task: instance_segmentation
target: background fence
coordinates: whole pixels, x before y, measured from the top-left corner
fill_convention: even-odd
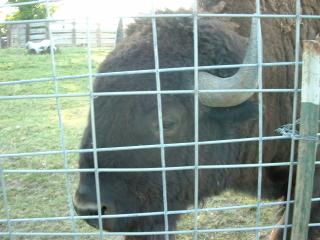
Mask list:
[[[87,37],[86,22],[82,21],[69,20],[67,21],[60,21],[54,22],[50,24],[51,30],[52,38],[57,46],[70,46],[74,47],[79,46],[86,46],[87,42]],[[7,43],[1,47],[24,47],[27,41],[32,41],[37,42],[49,38],[48,23],[46,22],[34,22],[30,23],[23,23],[8,25],[7,37]],[[91,41],[92,47],[104,47],[113,48],[116,34],[115,30],[110,30],[110,28],[106,28],[101,22],[93,22],[90,26],[90,33],[92,37]]]

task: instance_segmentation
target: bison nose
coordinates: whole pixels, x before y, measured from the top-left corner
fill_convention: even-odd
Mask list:
[[[81,199],[88,201],[95,201],[96,197],[96,190],[94,184],[93,186],[83,185],[85,184],[80,184],[77,189],[76,195]]]
[[[74,204],[76,209],[81,209],[86,210],[84,209],[91,210],[97,210],[96,197],[96,193],[94,187],[90,187],[86,185],[79,185],[75,194],[74,199]]]
[[[98,207],[96,199],[96,193],[95,188],[93,189],[87,186],[83,185],[78,187],[73,200],[75,209],[78,215],[83,216],[98,215]],[[105,199],[101,197],[101,214],[104,215],[111,214],[115,214],[116,212],[115,206],[112,202]],[[106,230],[113,231],[116,225],[115,220],[111,219],[103,219],[103,228]],[[96,228],[99,228],[99,223],[98,218],[89,218],[84,220],[90,225]]]
[[[98,207],[96,197],[96,191],[95,186],[81,185],[81,183],[78,187],[73,200],[75,209],[78,213],[80,215],[85,215],[89,213],[89,215],[91,215],[90,213],[97,213],[98,211]],[[101,213],[104,214],[111,214],[116,212],[114,204],[110,201],[101,197]]]

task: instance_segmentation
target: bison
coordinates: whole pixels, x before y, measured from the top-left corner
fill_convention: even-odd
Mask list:
[[[159,68],[172,70],[125,75],[98,76],[94,83],[94,93],[129,92],[126,94],[100,95],[94,99],[94,116],[89,113],[88,124],[82,138],[81,149],[116,147],[114,151],[100,149],[96,155],[91,151],[80,153],[79,167],[85,169],[94,169],[96,157],[99,168],[153,168],[190,166],[188,169],[173,170],[165,172],[168,210],[183,210],[194,203],[195,169],[195,136],[201,142],[197,147],[198,165],[258,164],[259,141],[209,142],[215,140],[254,138],[259,137],[259,101],[255,92],[199,93],[199,104],[194,96],[194,71],[191,67],[181,70],[177,68],[194,66],[194,32],[193,19],[189,17],[179,18],[170,18],[156,18]],[[238,18],[226,19],[203,17],[198,19],[198,65],[203,66],[250,63],[257,63],[257,37],[259,33],[256,21]],[[107,215],[133,213],[160,212],[164,210],[162,177],[162,171],[140,171],[112,172],[104,171],[99,173],[101,213]],[[150,19],[138,19],[128,27],[125,37],[107,57],[100,66],[99,73],[155,69],[155,52],[153,48],[152,24]],[[230,168],[201,168],[198,172],[199,200],[216,195],[228,188],[256,195],[258,183],[258,168]],[[264,62],[288,62],[294,60],[295,38],[295,19],[266,18],[262,20],[263,58]],[[257,88],[257,66],[232,68],[200,70],[198,76],[200,89],[228,89]],[[275,130],[282,125],[292,121],[292,111],[293,93],[284,91],[263,93],[263,136],[274,136]],[[103,229],[112,232],[144,232],[165,230],[165,222],[163,214],[138,217],[106,218],[102,220]],[[80,173],[80,181],[74,197],[75,209],[79,215],[98,215],[95,175],[93,171]],[[272,199],[287,197],[289,165],[262,167],[262,197]],[[294,85],[294,66],[289,64],[284,66],[264,67],[263,72],[263,89],[292,89]],[[263,141],[262,150],[264,163],[289,162],[291,139]],[[200,0],[201,11],[209,11],[219,6],[221,12],[244,13],[255,13],[255,0],[245,1],[231,0],[222,5],[217,1]],[[290,0],[282,1],[264,0],[261,9],[265,13],[295,13],[294,2]],[[313,38],[320,29],[320,23],[315,20],[304,22],[302,35],[304,39]],[[307,0],[302,5],[303,12],[311,14],[319,14],[319,0]],[[319,203],[315,202],[312,206],[310,222],[320,222],[320,212]],[[175,230],[179,215],[169,215],[168,220],[169,230]],[[128,239],[164,239],[164,234],[154,236],[127,236]],[[270,236],[270,240],[282,239],[282,229],[275,229]],[[314,197],[320,197],[318,168],[315,180]],[[310,228],[309,239],[316,239],[320,237],[317,228]],[[98,219],[86,219],[90,225],[98,227]],[[195,135],[195,116],[198,117],[198,131]],[[117,147],[138,146],[129,150]],[[161,105],[161,122],[159,118],[158,105]],[[162,142],[169,145],[164,148],[159,147]],[[164,92],[160,95],[155,93],[157,89]],[[161,137],[159,128],[163,130],[163,138]],[[142,91],[139,95],[131,92]],[[138,147],[147,144],[148,148]],[[175,90],[190,90],[180,92]]]

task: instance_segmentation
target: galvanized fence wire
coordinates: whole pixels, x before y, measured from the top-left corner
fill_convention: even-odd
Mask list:
[[[11,223],[36,222],[50,221],[51,222],[58,221],[71,220],[72,218],[76,220],[91,219],[97,219],[99,215],[89,215],[87,216],[73,216],[75,217],[67,216],[54,217],[22,218],[17,218],[9,220]],[[207,213],[211,212],[224,211],[228,211],[246,209],[253,209],[257,208],[257,204],[247,204],[245,205],[235,205],[223,207],[203,208],[199,208],[198,211],[200,213]],[[102,216],[103,219],[121,218],[136,217],[155,216],[164,215],[163,211],[158,212],[150,212],[136,213],[105,215]],[[261,202],[260,207],[267,207],[287,205],[287,201],[276,201],[274,202]],[[177,211],[169,210],[167,212],[168,215],[191,214],[195,212],[194,207],[193,209],[183,210],[175,210]],[[320,198],[313,198],[311,202],[319,202]],[[0,220],[0,223],[6,223],[6,220]],[[295,203],[292,199],[289,204]]]
[[[62,120],[62,108],[61,99],[58,97],[56,97],[56,108],[58,120],[58,125],[60,133],[60,142],[62,153],[62,157],[64,164],[64,169],[69,169],[69,164],[68,157],[65,151],[66,147],[65,146],[65,135],[64,126]],[[73,207],[72,195],[71,180],[70,176],[67,172],[65,175],[65,184],[67,195],[67,200],[69,211],[71,218],[72,231],[74,233],[78,231],[74,218],[75,214]],[[55,94],[58,94],[59,90],[58,82],[56,81],[57,71],[54,48],[53,47],[53,41],[54,41],[49,22],[48,26],[48,30],[50,43],[50,49],[52,78],[54,85],[54,90]],[[46,9],[46,13],[47,19],[51,19],[50,13],[50,9],[49,0],[46,0],[45,5]],[[72,239],[76,240],[79,238],[75,235]]]
[[[261,208],[260,203],[261,205],[262,183],[262,169],[261,165],[263,162],[263,139],[262,141],[263,133],[263,97],[262,92],[258,92],[258,100],[259,108],[258,106],[259,121],[258,126],[259,134],[258,157],[258,161],[259,165],[258,170],[257,202],[256,223],[256,224],[257,229],[260,225],[261,212]],[[261,19],[259,18],[257,19],[258,25],[257,30],[258,32],[256,42],[257,40],[258,53],[258,57],[257,62],[258,66],[258,89],[263,89],[262,75],[263,49],[261,31]],[[256,3],[256,15],[260,14],[260,0],[256,0],[255,5]],[[259,240],[260,238],[260,232],[258,229],[256,232],[256,239]],[[254,21],[254,18],[252,18],[252,21]]]
[[[97,146],[96,132],[95,119],[94,97],[92,94],[94,91],[93,87],[92,64],[92,52],[91,45],[90,24],[90,20],[87,16],[87,53],[88,57],[87,59],[89,78],[89,86],[91,95],[90,96],[90,113],[92,141],[93,151],[94,169],[94,173],[96,192],[97,205],[98,215],[99,237],[100,240],[104,239],[103,238],[103,231],[102,212],[100,184],[99,173],[98,171],[99,167],[98,163]]]
[[[225,211],[245,209],[253,209],[257,208],[257,204],[249,204],[245,205],[234,205],[225,207],[207,208],[199,208],[197,211],[201,213],[206,212],[210,212]],[[63,217],[54,217],[32,218],[17,218],[9,220],[11,223],[36,222],[50,221],[51,222],[58,221],[71,220],[72,216],[67,216]],[[133,213],[125,214],[103,215],[102,218],[104,219],[121,218],[136,217],[155,216],[164,215],[164,212],[146,212],[144,213]],[[280,206],[287,204],[287,201],[279,201],[275,202],[261,202],[260,207]],[[191,209],[187,210],[167,211],[167,215],[187,214],[194,213],[196,209]],[[89,216],[75,216],[72,218],[76,220],[93,219],[97,219],[99,215],[91,215]],[[313,198],[311,202],[319,202],[320,198]],[[6,220],[0,220],[0,223],[6,223]],[[289,204],[295,203],[292,199]],[[316,225],[313,223],[309,225]],[[285,227],[287,225],[280,225]]]
[[[165,14],[161,14],[155,13],[157,14],[151,14],[129,15],[120,16],[123,18],[162,18],[183,17],[193,17],[193,13],[185,13]],[[28,20],[24,20],[0,21],[0,24],[13,24],[26,23],[47,22],[53,22],[60,21],[65,22],[63,21],[69,20],[70,21],[75,19],[62,18],[64,19],[55,19],[51,18],[53,19],[44,19]],[[198,17],[227,17],[238,18],[236,17],[243,18],[252,18],[253,14],[243,14],[241,13],[237,14],[225,13],[221,14],[207,13],[200,13],[199,12]],[[297,15],[293,14],[258,14],[254,16],[256,17],[263,18],[291,18],[295,19]],[[303,19],[320,19],[320,15],[304,15],[302,14],[299,16]],[[0,6],[0,7],[4,7],[5,6]]]
[[[147,70],[123,71],[119,72],[97,73],[93,73],[91,77],[119,76],[132,75],[137,74],[156,73],[155,69],[149,69]],[[52,77],[45,77],[47,78],[29,79],[25,79],[12,81],[8,81],[0,82],[0,86],[21,84],[38,83],[52,81]],[[249,67],[253,67],[258,64],[227,64],[229,65],[206,66],[198,66],[199,71],[218,69],[227,69],[234,68]],[[194,67],[180,67],[176,68],[158,68],[159,73],[171,72],[186,71],[194,71]],[[302,62],[284,62],[262,63],[262,67],[285,66],[289,66],[298,64],[302,64]],[[57,81],[61,81],[73,79],[83,78],[87,78],[90,76],[87,74],[83,74],[79,75],[59,76],[55,78]],[[249,90],[254,92],[260,89],[249,89]],[[210,90],[198,90],[201,92],[212,91]],[[240,89],[237,91],[248,90],[248,89]],[[216,91],[224,91],[224,89],[219,90],[213,90]],[[137,93],[142,92],[144,91],[137,91]],[[225,89],[226,92],[230,90]],[[272,90],[278,90],[276,89],[269,89]],[[121,92],[124,94],[127,92]],[[261,89],[264,90],[269,90],[267,89]],[[286,91],[291,90],[287,89]]]
[[[196,240],[198,239],[198,219],[199,211],[198,213],[199,205],[199,83],[198,74],[199,70],[198,65],[198,15],[197,0],[194,0],[193,5],[193,26],[194,58],[194,88],[195,92],[194,93],[194,141],[195,145],[194,146],[194,228],[193,239]]]
[[[285,209],[285,217],[284,224],[285,226],[283,234],[283,240],[286,240],[287,238],[289,226],[288,225],[290,214],[290,207],[293,205],[290,205],[291,194],[293,186],[293,169],[295,157],[294,155],[296,147],[296,139],[293,137],[291,141],[290,159],[290,163],[288,180],[287,199],[287,203]],[[294,82],[294,89],[298,89],[299,81],[299,69],[300,65],[298,63],[300,55],[300,44],[301,18],[301,0],[296,0],[296,4],[295,35],[295,59],[296,65],[295,63]],[[294,92],[293,98],[293,102],[292,125],[292,132],[294,133],[296,132],[297,118],[297,114],[298,96],[297,92]]]
[[[11,234],[13,231],[13,229],[11,223],[10,206],[9,208],[8,198],[6,190],[6,184],[4,175],[3,170],[2,161],[0,157],[0,181],[1,185],[2,197],[3,205],[5,209],[5,214],[6,218],[3,222],[3,224],[6,224],[8,233],[7,234],[8,237],[11,238]]]
[[[33,156],[49,155],[60,154],[64,152],[60,150],[47,150],[49,151],[29,152],[16,153],[0,154],[0,158],[6,160],[6,158],[22,157]],[[145,149],[160,148],[161,146],[160,144],[154,144],[152,145],[140,145],[134,146],[118,147],[96,148],[97,152],[112,151],[134,150],[141,149]],[[230,139],[224,140],[203,141],[199,141],[199,145],[204,145],[219,144],[228,143],[251,142],[259,141],[259,137],[253,137],[251,138]],[[193,142],[186,142],[184,143],[167,143],[162,145],[167,148],[174,147],[195,146]],[[69,154],[81,153],[92,152],[95,150],[91,148],[92,149],[66,149],[65,152]],[[268,136],[263,138],[264,141],[279,140],[291,139],[291,136]]]
[[[296,136],[263,136],[263,93],[273,92],[278,93],[292,93],[294,97],[293,102],[293,115],[292,122],[294,133],[296,124],[298,93],[302,90],[298,88],[300,62],[299,58],[300,48],[300,24],[303,19],[320,19],[320,15],[301,15],[301,5],[300,0],[296,0],[296,14],[260,14],[260,1],[256,0],[256,14],[198,13],[197,0],[194,0],[192,13],[180,14],[157,14],[153,8],[152,14],[122,16],[122,18],[149,18],[152,22],[153,44],[155,65],[154,69],[130,71],[101,73],[93,73],[92,66],[92,54],[90,30],[90,19],[87,17],[87,36],[88,74],[65,76],[57,76],[56,71],[55,54],[51,47],[51,56],[52,76],[38,79],[25,79],[9,82],[1,82],[0,86],[8,86],[18,84],[27,84],[54,81],[54,94],[15,95],[11,96],[0,96],[0,100],[36,99],[41,98],[55,98],[60,134],[60,149],[37,152],[13,153],[0,154],[0,177],[3,202],[6,218],[0,220],[0,224],[7,224],[7,232],[0,232],[0,236],[6,236],[11,239],[17,236],[52,236],[71,237],[96,236],[102,239],[106,236],[129,236],[164,235],[167,240],[171,234],[193,234],[194,239],[198,239],[200,233],[238,232],[251,231],[256,233],[256,239],[260,239],[260,231],[283,227],[285,240],[289,227],[289,209],[293,202],[290,195],[292,188],[293,168],[297,163],[294,157]],[[256,64],[241,64],[210,66],[198,66],[198,17],[226,17],[257,18],[260,26],[261,19],[268,18],[291,18],[296,20],[296,37],[295,62],[283,62],[263,63],[262,38],[258,36],[258,58]],[[98,148],[96,140],[95,114],[94,107],[94,98],[101,96],[116,96],[119,95],[157,95],[158,118],[160,138],[160,144],[136,146],[105,148]],[[259,133],[257,137],[237,139],[206,141],[199,141],[199,93],[208,92],[246,92],[258,92],[259,108]],[[15,173],[24,174],[31,173],[66,174],[65,186],[67,193],[69,216],[34,218],[11,218],[4,174],[12,174]],[[100,192],[99,173],[106,172],[157,172],[161,172],[162,176],[163,198],[163,211],[157,212],[118,214],[112,215],[103,215]],[[252,204],[212,208],[199,208],[199,169],[224,169],[226,168],[258,168],[257,204]],[[157,18],[166,18],[187,17],[193,19],[194,52],[194,67],[160,69],[159,64],[157,37]],[[194,120],[195,124],[194,131],[195,137],[193,142],[168,144],[164,142],[161,96],[167,94],[194,94]],[[65,145],[63,121],[61,115],[61,97],[80,97],[82,96],[90,97],[90,109],[92,138],[93,144],[91,149],[66,149]],[[237,68],[247,66],[258,67],[258,89],[242,89],[198,90],[198,72],[202,70]],[[199,146],[204,145],[230,143],[238,142],[258,142],[259,149],[258,162],[251,164],[199,165]],[[159,148],[161,155],[161,167],[155,168],[99,168],[97,153],[105,151],[118,151]],[[71,185],[69,173],[93,172],[95,177],[98,215],[88,216],[76,216],[72,207]],[[167,186],[166,175],[167,171],[178,171],[181,170],[189,170],[194,171],[194,208],[189,210],[168,211]],[[93,91],[93,78],[105,76],[121,76],[146,73],[154,73],[156,77],[156,91],[107,92],[97,93]],[[198,217],[199,213],[206,212],[233,210],[251,208],[256,209],[256,223],[254,227],[241,227],[214,229],[199,229]],[[263,202],[261,198],[262,184],[262,172],[263,168],[273,166],[290,166],[288,193],[285,201]],[[103,219],[113,218],[130,217],[157,216],[164,216],[164,231],[148,232],[103,232]],[[52,155],[61,154],[64,162],[64,169],[3,169],[3,162],[11,158]],[[262,67],[285,66],[295,66],[294,89],[262,89]],[[160,72],[194,71],[194,90],[179,90],[165,91],[161,89]],[[289,162],[263,163],[263,145],[264,141],[283,140],[291,139],[291,153]],[[22,222],[62,221],[71,220],[72,232],[18,232],[14,231],[12,224]],[[166,167],[165,148],[193,146],[195,153],[194,166]],[[286,205],[285,223],[283,225],[261,226],[261,207]],[[89,93],[69,93],[63,94],[59,93],[58,81],[89,77]],[[168,216],[176,214],[190,214],[194,214],[194,226],[193,230],[173,231],[169,230],[169,223]],[[71,169],[68,163],[68,154],[83,153],[92,151],[94,158],[94,169]],[[52,19],[49,12],[49,3],[61,0],[41,0],[21,3],[5,4],[0,7],[14,7],[33,4],[46,3],[47,18],[38,20],[6,21],[0,21],[0,24],[13,24],[37,22],[48,22],[65,21],[66,19]],[[99,231],[90,233],[79,232],[75,221],[81,219],[98,219],[99,223]],[[311,223],[310,227],[320,226],[320,223]],[[312,198],[313,202],[320,201],[320,198]],[[49,26],[49,37],[52,38]],[[320,165],[320,161],[315,164]]]
[[[42,4],[47,4],[49,3],[60,2],[64,0],[37,0],[35,1],[27,1],[23,2],[9,3],[5,3],[0,5],[0,8],[11,7],[25,6],[29,5]]]
[[[77,236],[81,237],[90,236],[90,237],[95,236],[99,237],[101,236],[100,232],[80,232],[76,233],[62,232],[14,232],[10,234],[13,236],[28,236],[37,237],[41,236],[48,237],[68,237]],[[260,231],[267,230],[278,229],[282,229],[286,226],[282,225],[266,225],[268,226],[254,227],[245,227],[233,228],[211,229],[197,229],[198,233],[224,233],[229,232],[227,233],[242,232],[254,232],[258,230]],[[184,235],[188,234],[189,235],[194,233],[194,230],[179,230],[175,231],[169,231],[167,232],[163,231],[141,232],[102,232],[103,237],[122,236],[137,236],[160,235]],[[313,223],[307,225],[310,227],[319,227],[320,223]],[[9,234],[5,232],[0,232],[0,236],[6,236]],[[290,227],[292,225],[287,225]]]
[[[161,164],[162,168],[166,168],[165,151],[164,142],[163,119],[162,108],[162,104],[161,93],[157,93],[157,111],[158,115],[159,135],[161,160]],[[152,30],[153,42],[154,58],[156,75],[156,87],[157,91],[161,91],[161,87],[159,67],[158,41],[157,32],[157,27],[156,18],[154,17],[150,20],[152,20]],[[164,169],[162,172],[162,186],[163,198],[164,220],[164,231],[167,232],[169,231],[168,210],[167,189],[166,172]],[[152,12],[155,13],[156,11],[154,4],[155,4],[154,0],[152,0]],[[169,240],[169,236],[167,233],[165,236],[165,240]]]

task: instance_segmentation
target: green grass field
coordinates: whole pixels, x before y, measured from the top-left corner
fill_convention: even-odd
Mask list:
[[[58,123],[57,102],[55,98],[41,98],[36,99],[0,100],[0,154],[45,151],[61,149],[61,129]],[[4,177],[6,186],[5,190],[9,204],[9,215],[10,219],[23,218],[63,217],[69,216],[68,199],[65,174],[15,173],[6,173]],[[6,82],[51,77],[53,73],[50,55],[28,55],[24,49],[0,49],[0,82]],[[63,140],[65,149],[78,149],[82,132],[86,123],[89,103],[89,97],[64,97],[59,100],[61,107],[61,118],[63,126],[64,136]],[[0,96],[46,94],[54,94],[56,86],[59,93],[87,93],[89,89],[89,78],[80,78],[78,79],[59,81],[57,86],[51,81],[34,83],[0,86]],[[66,163],[71,168],[77,168],[77,154],[67,154],[66,159],[60,154],[47,155],[24,157],[4,158],[0,159],[0,168],[13,170],[20,169],[25,170],[32,169],[36,170],[45,169],[63,169]],[[249,209],[233,210],[203,213],[198,216],[200,229],[245,227],[255,227],[256,209]],[[84,74],[88,73],[86,48],[63,48],[60,53],[56,54],[56,76],[63,76]],[[73,232],[73,227],[70,220],[64,221],[40,221],[11,223],[11,231],[16,232]],[[255,199],[233,192],[226,192],[225,194],[207,200],[202,207],[220,207],[245,204],[255,204]],[[236,232],[234,233],[200,234],[200,239],[255,239],[255,232]],[[262,214],[261,225],[273,225],[276,220],[277,207],[262,208]],[[109,52],[104,49],[93,49],[92,56],[94,73],[99,64]],[[178,230],[187,230],[193,228],[194,220],[192,214],[183,217],[178,226]],[[91,232],[96,230],[88,226],[81,220],[75,222],[76,231],[83,232]],[[6,213],[4,205],[2,190],[0,190],[0,219],[6,219]],[[78,174],[71,174],[67,177],[71,183],[71,195],[73,194],[78,178]],[[45,239],[49,237],[38,237],[18,236],[13,239]],[[0,232],[5,232],[9,230],[6,223],[0,223]],[[192,235],[179,235],[178,239],[192,239]],[[50,237],[51,239],[71,239],[71,237]],[[82,237],[78,239],[96,239],[93,237]]]

